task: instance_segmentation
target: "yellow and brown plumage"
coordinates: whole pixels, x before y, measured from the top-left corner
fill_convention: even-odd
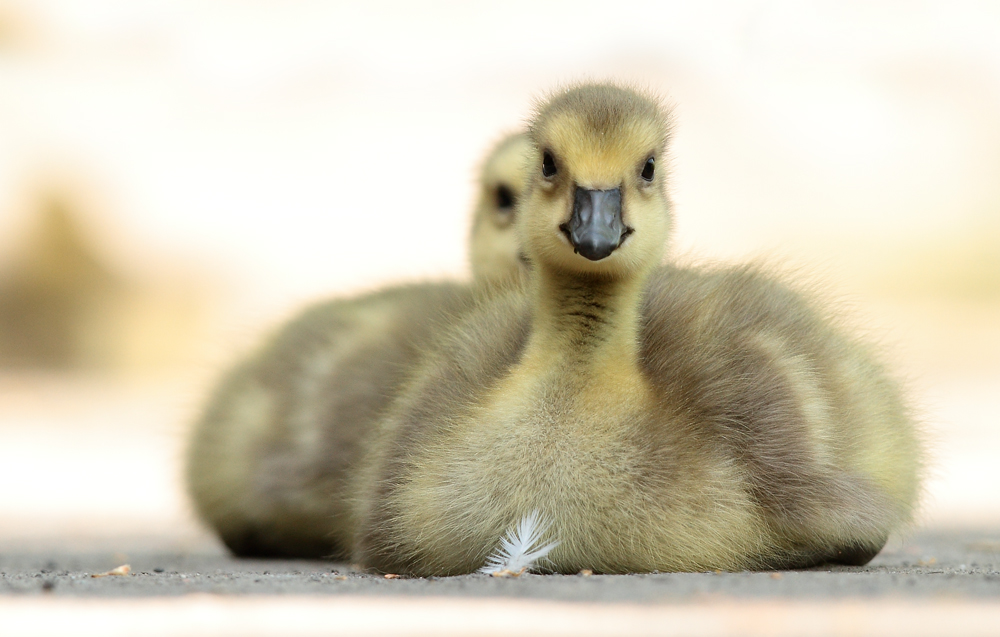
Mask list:
[[[531,123],[528,184],[517,214],[520,243],[532,265],[528,287],[510,289],[448,319],[372,437],[350,484],[356,530],[354,559],[376,570],[432,575],[464,573],[479,569],[506,529],[536,509],[547,518],[555,546],[547,563],[554,571],[644,572],[805,566],[829,560],[863,564],[882,547],[889,533],[909,521],[919,492],[920,449],[916,430],[896,387],[870,355],[868,348],[835,325],[815,303],[755,267],[695,269],[659,265],[671,222],[662,161],[669,138],[669,118],[656,101],[633,90],[607,85],[583,85],[558,93],[540,107]]]

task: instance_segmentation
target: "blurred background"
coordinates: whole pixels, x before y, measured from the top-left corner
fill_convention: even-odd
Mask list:
[[[884,346],[886,360],[907,385],[932,441],[932,473],[921,521],[926,527],[1000,525],[1000,75],[1000,5],[988,2],[663,2],[360,3],[197,0],[0,0],[0,524],[0,545],[137,541],[177,548],[212,542],[191,516],[179,479],[185,431],[219,371],[270,327],[312,299],[356,293],[403,280],[469,277],[465,249],[477,161],[493,141],[522,125],[534,98],[569,80],[616,78],[652,88],[676,106],[672,193],[677,207],[673,254],[690,261],[766,258],[815,281],[846,306],[851,322]]]

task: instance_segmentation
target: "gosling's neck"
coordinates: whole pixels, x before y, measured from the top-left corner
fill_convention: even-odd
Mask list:
[[[523,359],[532,365],[549,366],[570,363],[579,369],[613,366],[638,369],[641,295],[648,277],[648,272],[626,278],[612,278],[567,273],[541,267],[533,278],[534,311],[531,336]]]

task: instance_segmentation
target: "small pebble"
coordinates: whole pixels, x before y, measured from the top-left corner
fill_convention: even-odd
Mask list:
[[[52,580],[45,580],[42,585],[42,590],[45,592],[50,592],[54,590],[55,586],[55,582]]]
[[[386,579],[399,579],[401,575],[392,573],[388,573],[384,575],[385,580]]]
[[[166,570],[165,569],[161,567],[157,567],[153,569],[154,574],[155,573],[162,573]]]
[[[128,576],[131,572],[131,568],[129,564],[124,564],[109,571],[102,573],[92,574],[91,578],[98,578],[112,576]]]
[[[590,569],[582,569],[578,574],[584,577],[588,577],[593,575],[593,571]]]

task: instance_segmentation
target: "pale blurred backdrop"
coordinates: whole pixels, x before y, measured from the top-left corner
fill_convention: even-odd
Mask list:
[[[930,527],[1000,525],[1000,4],[987,2],[497,2],[362,3],[195,0],[0,0],[0,545],[103,542],[139,538],[169,546],[194,546],[209,540],[191,517],[178,477],[185,430],[217,373],[267,329],[309,301],[419,278],[469,278],[465,249],[476,165],[488,145],[523,123],[534,98],[570,80],[616,78],[652,88],[676,107],[672,190],[677,221],[672,253],[689,261],[769,258],[797,276],[820,280],[857,326],[883,344],[890,367],[905,381],[929,433],[932,467],[921,523]]]

